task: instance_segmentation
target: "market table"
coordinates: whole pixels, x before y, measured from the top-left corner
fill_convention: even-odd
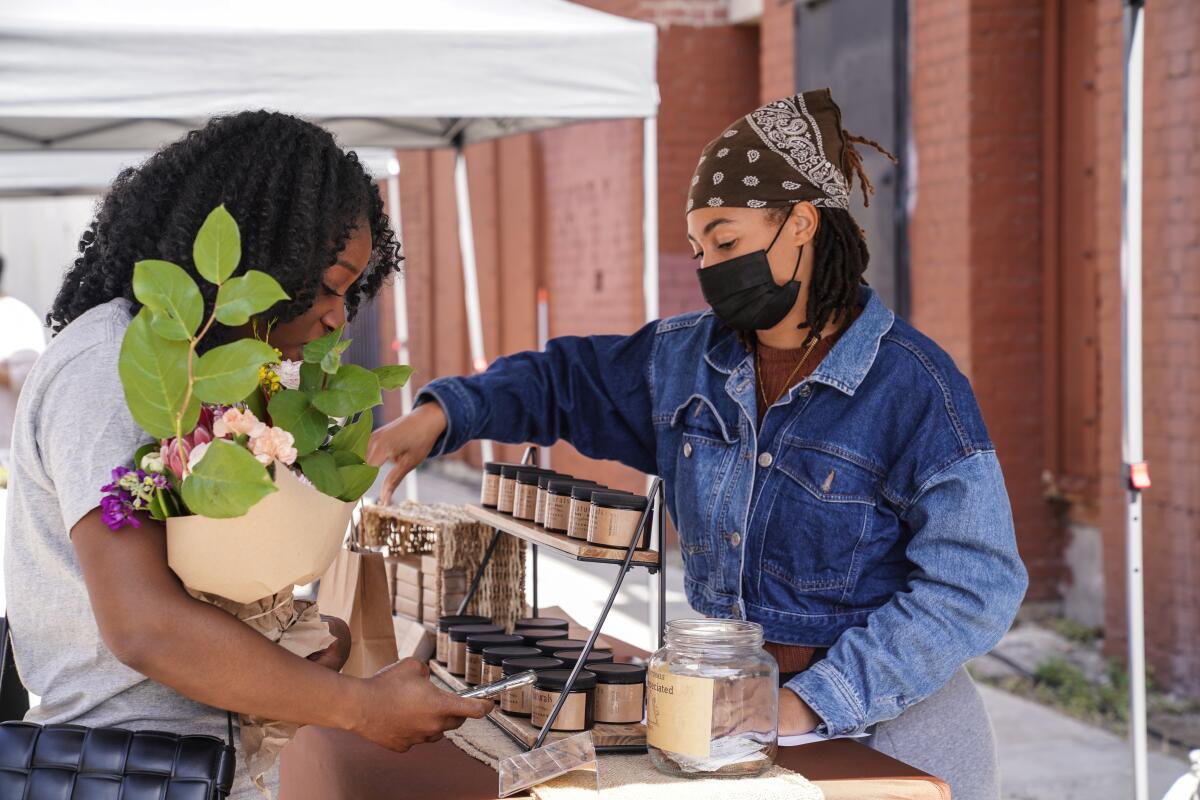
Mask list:
[[[394,753],[350,733],[311,726],[303,728],[282,754],[280,795],[282,800],[428,800],[435,797],[450,800],[495,800],[497,793],[497,774],[492,768],[468,755],[448,740],[416,747],[404,754]],[[848,738],[779,749],[778,764],[806,777],[821,788],[827,800],[950,800],[950,789],[945,782]],[[618,659],[645,658],[648,653],[605,634]],[[558,608],[543,609],[543,615],[566,617]],[[583,632],[572,626],[572,636]]]

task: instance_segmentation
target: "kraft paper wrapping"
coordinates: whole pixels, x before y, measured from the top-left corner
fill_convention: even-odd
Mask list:
[[[218,596],[192,591],[193,595],[230,613],[272,641],[296,655],[305,657],[331,646],[336,640],[320,617],[316,603],[293,598],[293,588],[289,588],[271,597],[243,604]],[[282,750],[295,735],[299,728],[297,724],[243,714],[239,714],[240,736],[246,767],[256,786],[266,797],[271,798],[271,792],[265,788],[263,777],[273,766]]]
[[[200,516],[173,517],[167,520],[168,564],[188,588],[245,604],[276,595],[296,585],[309,583],[326,571],[341,548],[354,506],[328,496],[300,482],[290,470],[276,462],[275,479],[277,490],[253,506],[243,517],[217,520]]]

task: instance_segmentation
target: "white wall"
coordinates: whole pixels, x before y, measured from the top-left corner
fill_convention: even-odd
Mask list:
[[[63,274],[76,257],[79,238],[93,218],[96,197],[54,197],[38,198],[0,199],[0,254],[5,258],[5,270],[0,282],[0,290],[25,302],[41,317],[49,308],[58,290]]]

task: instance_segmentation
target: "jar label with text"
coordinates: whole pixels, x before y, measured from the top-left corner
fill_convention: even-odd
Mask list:
[[[657,667],[649,671],[647,678],[647,742],[658,749],[699,758],[710,757],[714,683],[712,679],[671,674],[665,667]]]

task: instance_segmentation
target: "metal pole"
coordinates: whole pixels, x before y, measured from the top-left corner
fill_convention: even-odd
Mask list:
[[[643,287],[645,321],[650,322],[660,317],[659,298],[659,248],[657,123],[656,117],[648,117],[643,122]],[[651,642],[657,641],[656,632],[661,631],[664,625],[662,603],[655,603],[655,594],[665,592],[665,573],[661,566],[665,566],[666,554],[660,548],[660,569],[657,575],[648,570],[646,574],[647,604],[647,623]],[[657,507],[654,512],[657,516],[663,514],[662,507]],[[647,491],[655,479],[648,478]]]
[[[1125,102],[1123,148],[1123,216],[1121,261],[1122,305],[1123,471],[1127,486],[1126,547],[1127,569],[1127,608],[1129,635],[1130,731],[1133,762],[1135,800],[1149,800],[1147,757],[1142,504],[1141,492],[1148,484],[1143,447],[1142,349],[1142,165],[1144,33],[1141,16],[1142,0],[1126,0],[1124,16]]]
[[[455,145],[455,180],[458,227],[464,282],[464,289],[472,370],[476,373],[484,371],[487,367],[483,337],[475,250],[466,158],[461,140],[456,140]],[[493,460],[493,446],[490,440],[479,440],[484,462]]]
[[[393,298],[396,344],[397,363],[403,365],[410,364],[408,319],[407,318],[406,276],[402,273],[396,276],[393,285]],[[397,241],[403,242],[399,176],[400,167],[398,159],[393,158],[389,166],[390,175],[387,181],[387,201],[393,228]],[[402,481],[406,498],[411,501],[416,501],[418,497],[417,475],[416,470],[411,470]],[[413,402],[411,382],[407,382],[401,389],[401,415],[406,415],[412,410]]]

